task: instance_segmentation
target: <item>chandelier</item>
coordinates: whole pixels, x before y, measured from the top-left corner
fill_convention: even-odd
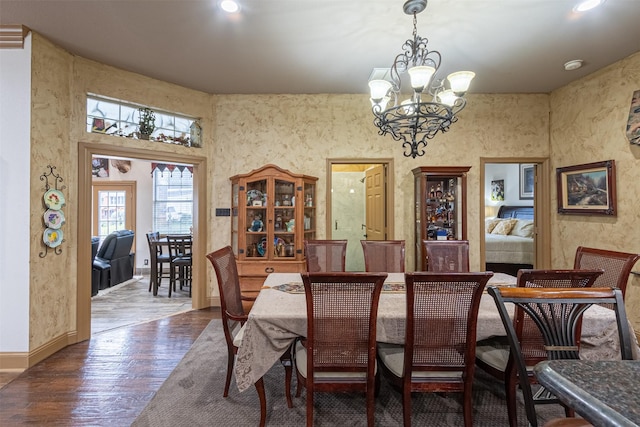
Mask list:
[[[454,72],[446,77],[450,88],[446,88],[444,80],[433,79],[440,66],[441,56],[438,51],[427,49],[428,40],[417,35],[417,20],[416,15],[426,8],[427,0],[407,0],[403,7],[405,13],[413,16],[413,39],[409,39],[402,45],[402,53],[397,55],[390,70],[390,80],[369,80],[374,123],[379,129],[379,136],[389,134],[397,141],[402,141],[405,149],[404,156],[413,158],[424,155],[427,140],[431,139],[439,132],[446,132],[452,124],[458,120],[457,113],[465,107],[466,103],[464,96],[475,73],[468,71]],[[413,92],[410,98],[399,102],[401,94],[401,78],[402,74],[408,74]]]

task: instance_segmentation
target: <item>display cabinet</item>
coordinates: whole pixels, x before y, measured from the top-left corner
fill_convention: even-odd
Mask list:
[[[415,203],[415,271],[425,271],[427,267],[422,240],[467,240],[466,213],[466,179],[470,166],[434,166],[432,167],[420,167],[413,169],[414,179]]]
[[[237,258],[238,271],[243,292],[259,291],[267,275],[273,272],[304,272],[305,268],[303,240],[316,238],[316,186],[317,178],[289,172],[274,165],[266,165],[249,173],[231,177],[232,189],[232,246]]]

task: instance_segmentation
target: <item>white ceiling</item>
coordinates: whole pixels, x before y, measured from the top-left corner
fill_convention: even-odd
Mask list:
[[[388,67],[412,33],[412,16],[403,13],[403,0],[243,0],[240,14],[229,16],[219,10],[214,0],[0,0],[0,24],[23,24],[74,54],[173,83],[210,93],[230,94],[291,93],[368,93],[367,81],[373,68]],[[429,47],[442,53],[441,78],[450,72],[469,69],[477,73],[469,92],[474,93],[546,93],[602,68],[640,50],[640,0],[609,0],[599,8],[581,15],[571,11],[577,0],[430,0],[426,10],[418,16],[418,34],[429,39]],[[565,72],[562,64],[572,59],[584,59],[583,69]]]

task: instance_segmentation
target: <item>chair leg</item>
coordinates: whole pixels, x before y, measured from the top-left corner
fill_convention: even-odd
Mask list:
[[[234,364],[235,356],[234,352],[232,348],[228,348],[228,360],[227,371],[224,390],[223,395],[224,397],[228,397],[228,395],[233,369]]]
[[[260,405],[260,421],[259,426],[264,427],[266,423],[266,398],[264,386],[263,378],[260,378],[255,384],[256,389],[259,397]]]
[[[507,404],[507,408],[509,423],[509,427],[518,427],[517,416],[517,401],[516,397],[518,382],[517,375],[506,375],[505,382],[505,389]]]
[[[314,391],[312,385],[307,385],[306,404],[306,423],[307,427],[313,427],[313,409],[314,405],[313,398]]]
[[[291,358],[292,347],[289,347],[285,353],[280,357],[280,360],[285,369],[285,394],[287,402],[287,406],[291,409],[293,406],[291,394],[292,367],[292,356]]]
[[[403,423],[404,427],[411,427],[411,391],[405,387],[403,387],[402,394],[403,418]]]
[[[375,407],[375,384],[372,391],[369,387],[366,393],[366,401],[367,423],[368,427],[374,427],[375,425],[374,419]]]

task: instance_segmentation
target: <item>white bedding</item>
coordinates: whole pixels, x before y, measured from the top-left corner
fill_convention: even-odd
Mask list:
[[[485,247],[486,263],[530,264],[533,264],[534,256],[534,249],[533,238],[523,237],[512,235],[502,235],[485,233]]]

